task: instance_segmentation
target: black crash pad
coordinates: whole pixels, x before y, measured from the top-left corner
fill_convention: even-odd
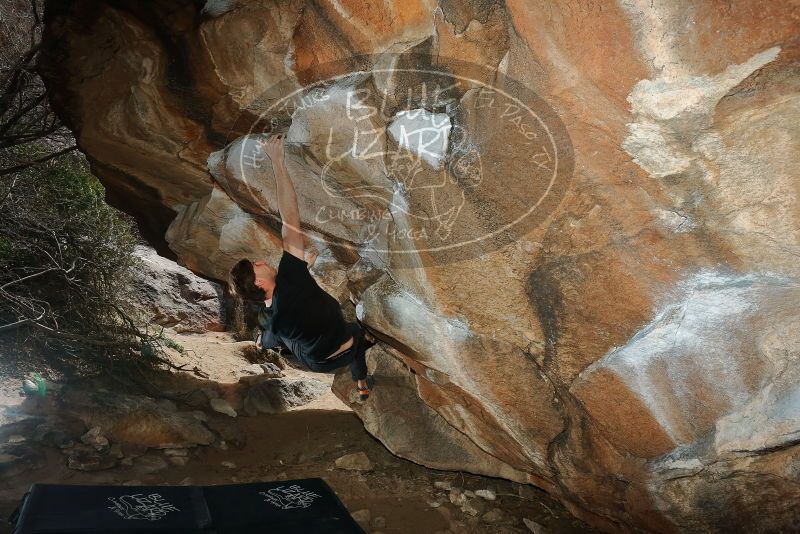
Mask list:
[[[321,478],[211,486],[101,486],[33,484],[12,519],[13,534],[68,533],[197,533],[279,533],[364,534],[362,530],[349,514],[337,496]]]

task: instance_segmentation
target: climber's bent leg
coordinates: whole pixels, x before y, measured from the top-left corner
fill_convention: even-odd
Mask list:
[[[367,349],[376,343],[365,340],[365,330],[357,323],[346,323],[346,331],[354,340],[351,347],[331,359],[322,361],[304,360],[308,368],[317,372],[332,372],[349,364],[352,378],[357,383],[357,387],[361,400],[368,398],[370,389],[372,385],[368,379],[368,371],[365,354]]]
[[[362,385],[366,386],[366,380],[368,373],[364,350],[360,350],[355,353],[353,361],[350,364],[351,375],[354,381],[364,381]]]
[[[364,381],[368,373],[365,357],[366,348],[364,336],[364,332],[360,326],[356,323],[346,323],[346,331],[353,339],[353,344],[346,352],[351,353],[349,360],[351,375],[354,381]],[[366,386],[365,381],[360,385]]]

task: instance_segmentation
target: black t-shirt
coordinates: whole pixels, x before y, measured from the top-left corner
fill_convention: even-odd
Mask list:
[[[309,272],[306,262],[284,250],[279,264],[272,303],[266,310],[271,317],[270,331],[297,357],[319,361],[335,352],[348,338],[340,305],[336,299],[320,288]]]

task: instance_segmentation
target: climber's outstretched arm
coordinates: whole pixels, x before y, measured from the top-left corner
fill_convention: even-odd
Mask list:
[[[276,179],[278,207],[282,223],[282,237],[284,250],[304,261],[304,241],[300,226],[300,217],[296,194],[294,187],[284,161],[284,135],[273,135],[266,140],[262,141],[265,150],[271,161],[274,174]]]

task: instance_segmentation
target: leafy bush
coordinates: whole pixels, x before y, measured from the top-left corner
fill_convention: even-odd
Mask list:
[[[137,259],[132,254],[138,239],[132,220],[104,203],[104,188],[91,173],[85,160],[79,153],[69,153],[16,173],[6,190],[0,190],[0,334],[13,333],[19,352],[47,354],[49,363],[64,370],[83,373],[108,372],[133,363],[150,365],[159,361],[159,348],[163,341],[140,330],[124,311],[124,299]],[[49,149],[36,143],[14,148],[14,159],[37,159]]]
[[[131,254],[138,240],[132,221],[106,204],[102,185],[91,173],[84,157],[78,152],[73,135],[51,108],[45,86],[37,69],[41,35],[43,0],[13,0],[0,4],[0,118],[0,355],[0,371],[18,373],[42,368],[38,363],[44,355],[46,368],[83,374],[103,372],[127,381],[145,376],[130,371],[163,363],[165,337],[152,334],[146,325],[138,325],[125,313],[124,298],[137,259]]]

